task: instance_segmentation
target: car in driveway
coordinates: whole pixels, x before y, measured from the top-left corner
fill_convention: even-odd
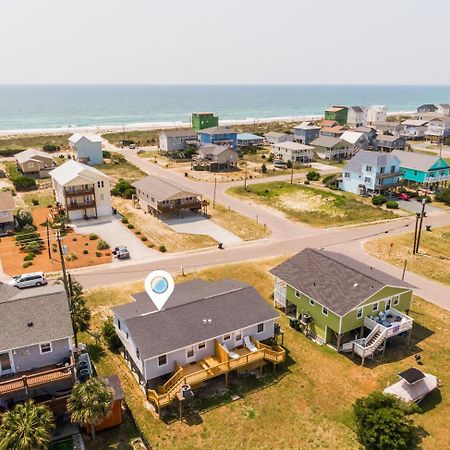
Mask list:
[[[123,246],[118,246],[112,251],[113,255],[118,259],[126,259],[130,258],[130,255],[128,250],[127,247]]]
[[[9,285],[16,287],[20,289],[25,288],[42,286],[47,284],[47,281],[43,272],[34,272],[36,273],[31,273],[13,276],[9,283]]]
[[[401,200],[408,201],[410,200],[410,196],[408,194],[404,193],[400,193],[398,196],[398,199]]]

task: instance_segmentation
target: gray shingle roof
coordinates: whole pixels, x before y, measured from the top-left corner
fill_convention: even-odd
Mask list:
[[[15,205],[13,197],[11,192],[9,191],[1,191],[0,194],[0,211],[12,211],[15,209]]]
[[[231,149],[233,151],[229,146],[218,145],[214,144],[208,144],[198,148],[197,152],[200,156],[209,155],[217,155],[215,156],[222,154],[223,152]]]
[[[217,127],[212,127],[204,129],[199,130],[199,133],[207,134],[211,135],[218,134],[238,134],[235,130],[227,128],[228,127],[219,126],[215,126]]]
[[[200,195],[198,192],[191,190],[186,189],[179,185],[171,181],[161,178],[155,176],[149,175],[133,183],[132,182],[132,186],[155,198],[159,201],[167,200],[173,197],[182,193],[192,194],[192,196]]]
[[[196,138],[197,136],[197,132],[196,132],[191,129],[184,129],[180,130],[167,130],[163,131],[159,134],[164,135],[168,137],[183,137]]]
[[[72,326],[66,294],[63,287],[59,285],[55,285],[21,291],[16,290],[16,294],[5,301],[0,302],[0,317],[8,319],[2,321],[2,327],[0,335],[0,350],[13,349],[73,336]],[[32,322],[32,326],[27,325]]]
[[[8,300],[12,297],[16,295],[18,293],[17,288],[8,285],[3,283],[0,283],[0,303]]]
[[[401,168],[402,167],[422,171],[424,172],[429,170],[440,158],[439,155],[432,155],[417,153],[401,150],[394,150],[391,154],[397,157],[400,161]]]
[[[398,140],[402,140],[403,138],[399,136],[397,136],[385,135],[381,134],[376,137],[377,142],[394,142]]]
[[[360,172],[362,165],[369,165],[377,167],[391,165],[394,163],[392,162],[388,162],[394,159],[395,155],[382,152],[374,151],[361,150],[353,156],[351,160],[347,162],[346,166],[344,167],[344,171],[355,172]],[[399,163],[398,157],[396,163]]]
[[[310,145],[315,146],[330,148],[331,148],[345,141],[342,140],[342,139],[330,136],[320,136],[311,142],[310,141]]]
[[[343,316],[386,285],[411,289],[410,285],[398,279],[346,256],[338,253],[307,248],[276,267],[270,271],[275,276],[337,314]]]
[[[226,334],[234,330],[240,329],[273,319],[277,319],[278,315],[273,309],[258,293],[253,287],[233,280],[228,280],[212,283],[196,280],[192,282],[179,284],[169,301],[170,305],[162,310],[152,313],[129,318],[125,320],[130,335],[140,352],[142,359],[148,359]],[[112,310],[118,314],[131,311],[121,307],[117,307]],[[204,324],[202,319],[211,319],[211,323]],[[140,297],[136,303],[145,301],[145,297]]]
[[[288,133],[279,132],[271,131],[266,133],[263,135],[267,138],[277,138],[286,136],[290,136],[289,135]]]

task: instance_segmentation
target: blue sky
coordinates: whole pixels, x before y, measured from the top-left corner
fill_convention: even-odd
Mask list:
[[[220,83],[407,84],[450,84],[450,68],[448,26],[450,15],[450,0],[379,0],[375,1],[335,0],[308,1],[300,0],[214,0],[75,0],[9,0],[0,2],[0,83]]]

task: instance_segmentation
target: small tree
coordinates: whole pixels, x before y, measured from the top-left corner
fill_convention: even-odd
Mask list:
[[[264,162],[261,166],[261,171],[263,174],[267,173],[267,167]]]
[[[376,206],[380,206],[386,202],[387,200],[385,196],[383,195],[375,195],[372,199],[372,204]]]
[[[27,210],[19,209],[16,214],[16,219],[18,224],[21,229],[23,228],[27,225],[32,225],[33,223],[33,218],[31,212]]]
[[[121,347],[121,342],[117,334],[114,326],[112,317],[110,317],[102,324],[102,335],[106,342],[108,347],[112,351],[116,351]]]
[[[90,426],[92,438],[95,440],[95,425],[99,424],[110,414],[113,401],[113,393],[111,389],[107,387],[103,381],[98,378],[91,378],[86,383],[75,385],[69,398],[67,404],[67,408],[70,414],[72,421],[84,425]]]
[[[318,181],[320,178],[320,173],[317,171],[312,170],[314,171],[309,171],[306,176],[308,181]]]
[[[75,333],[87,331],[89,328],[91,316],[91,313],[89,309],[86,305],[86,302],[84,298],[80,296],[75,296],[72,300],[72,316],[75,332]]]
[[[442,191],[437,192],[435,196],[435,200],[441,202],[445,203],[446,205],[450,205],[450,187],[447,187],[447,188],[440,190]]]
[[[292,167],[292,162],[293,161],[289,160],[287,162],[287,168],[291,169]]]
[[[37,184],[34,178],[27,176],[23,175],[19,175],[19,176],[13,178],[12,181],[16,190],[20,191],[21,190],[28,190],[35,189],[37,188]]]
[[[3,414],[0,427],[0,450],[39,450],[48,448],[50,437],[50,433],[54,427],[53,413],[45,406],[35,404],[33,401],[29,400],[25,402],[16,404],[13,409],[9,410]]]
[[[353,407],[356,421],[356,431],[359,440],[364,447],[369,450],[407,450],[413,447],[414,442],[416,438],[416,429],[412,420],[407,417],[407,413],[416,412],[418,407],[410,407],[408,411],[400,402],[397,398],[377,392],[373,392],[369,396],[357,399]]]

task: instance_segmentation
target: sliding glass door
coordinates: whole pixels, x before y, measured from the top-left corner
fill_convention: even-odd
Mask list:
[[[12,364],[9,352],[3,352],[5,353],[0,353],[0,375],[5,374],[11,373],[13,371]]]

